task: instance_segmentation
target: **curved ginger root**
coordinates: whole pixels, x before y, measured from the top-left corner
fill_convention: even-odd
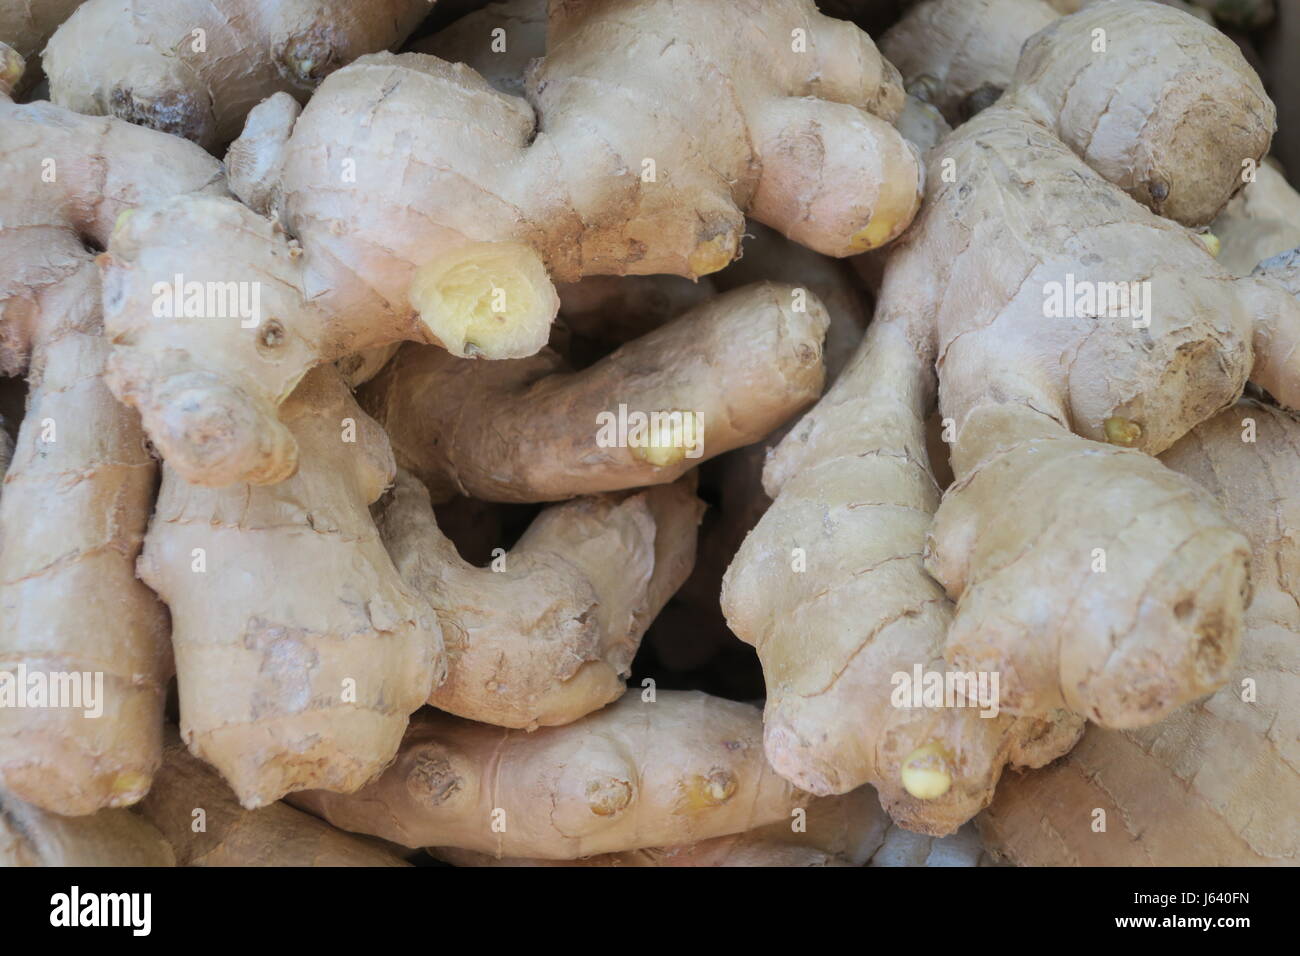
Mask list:
[[[396,761],[374,782],[352,796],[313,791],[293,795],[290,802],[344,829],[376,835],[409,847],[450,846],[502,856],[567,859],[645,847],[680,845],[790,819],[802,796],[768,769],[761,751],[759,713],[754,707],[693,692],[660,691],[652,702],[633,690],[618,702],[569,725],[528,732],[495,728],[426,710],[414,719]]]
[[[431,8],[431,0],[295,0],[283,3],[231,0],[88,0],[54,33],[44,54],[44,67],[50,81],[51,99],[57,104],[85,114],[108,115],[188,138],[211,150],[234,139],[248,110],[278,90],[305,99],[324,76],[364,54],[388,49],[414,30]]]
[[[0,685],[0,783],[22,800],[64,815],[89,814],[102,807],[130,805],[142,796],[159,761],[164,691],[172,667],[165,611],[135,576],[134,566],[152,503],[156,473],[137,414],[116,402],[102,380],[109,347],[102,334],[100,280],[88,244],[104,244],[114,219],[139,203],[171,195],[224,193],[220,165],[192,144],[114,120],[80,116],[46,103],[18,105],[0,95],[0,259],[0,374],[28,377],[28,405],[5,482],[0,514]],[[40,702],[27,696],[39,677],[48,687],[80,691],[69,698]]]
[[[360,411],[334,368],[325,366],[309,375],[283,408],[286,424],[304,452],[297,475],[280,485],[210,489],[186,484],[168,465],[140,562],[140,575],[171,609],[183,737],[194,753],[219,769],[246,807],[261,807],[294,790],[313,786],[352,791],[370,779],[392,759],[408,719],[443,676],[442,640],[434,611],[400,577],[384,549],[368,509],[392,480],[394,465],[383,431]]]
[[[566,724],[619,698],[644,630],[689,573],[694,560],[697,524],[703,507],[687,479],[625,498],[585,498],[544,510],[510,552],[496,556],[489,571],[465,563],[437,527],[427,492],[415,478],[399,471],[396,488],[379,513],[378,526],[390,555],[408,585],[429,599],[437,610],[449,656],[447,680],[433,691],[428,702],[444,711],[497,726],[527,728]]]
[[[285,301],[273,314],[294,345],[273,356],[249,355],[257,333],[229,321],[187,322],[183,341],[148,325],[151,284],[177,273],[225,282],[282,270],[274,240],[241,212],[166,213],[171,221],[128,230],[109,252],[134,264],[109,327],[122,358],[115,393],[140,409],[151,436],[169,462],[195,483],[274,482],[292,471],[292,454],[269,435],[284,388],[313,365],[401,339],[441,345],[456,357],[523,358],[541,350],[559,305],[553,284],[592,274],[667,273],[696,277],[724,268],[737,252],[747,213],[817,251],[842,256],[883,245],[904,231],[919,205],[920,165],[914,151],[889,123],[904,103],[895,72],[853,25],[820,16],[810,0],[601,1],[552,5],[547,56],[530,75],[528,100],[502,95],[471,70],[420,54],[368,56],[328,77],[300,115],[274,97],[251,115],[252,140],[231,146],[232,183],[240,197],[281,218],[302,249]],[[223,434],[204,455],[198,444],[214,417],[207,402],[184,400],[178,380],[209,380],[227,421],[259,424],[235,439]]]
[[[1152,727],[1124,731],[1090,728],[1070,756],[1048,768],[1005,780],[992,806],[977,821],[990,849],[1021,865],[1184,866],[1295,865],[1300,855],[1300,751],[1296,750],[1300,727],[1300,549],[1300,420],[1277,409],[1246,400],[1202,424],[1161,456],[1167,466],[1205,485],[1250,540],[1254,598],[1248,610],[1240,658],[1227,684],[1214,695]]]
[[[822,341],[828,321],[824,307],[809,293],[801,302],[794,288],[764,282],[724,294],[631,343],[579,373],[564,373],[558,356],[550,352],[515,362],[467,363],[431,347],[405,346],[380,374],[361,390],[359,401],[388,431],[399,464],[419,475],[439,502],[457,493],[492,501],[544,501],[673,481],[700,461],[761,438],[819,395],[823,383]],[[647,432],[637,439],[632,412],[647,416]],[[625,406],[626,435],[619,437],[620,406]],[[655,413],[666,428],[654,428]]]

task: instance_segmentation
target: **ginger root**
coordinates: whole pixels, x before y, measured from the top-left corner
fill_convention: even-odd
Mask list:
[[[55,31],[43,56],[49,81],[52,101],[80,113],[111,116],[188,138],[209,149],[218,149],[236,136],[247,112],[261,100],[280,90],[304,100],[325,76],[361,55],[390,48],[414,30],[431,8],[433,0],[288,0],[276,3],[235,0],[88,0]]]
[[[990,850],[1020,865],[1181,866],[1295,865],[1300,857],[1300,754],[1297,750],[1300,709],[1297,650],[1300,645],[1300,563],[1296,531],[1300,526],[1300,423],[1294,415],[1251,401],[1244,401],[1200,425],[1161,456],[1163,463],[1207,487],[1250,540],[1254,597],[1247,611],[1241,654],[1228,682],[1216,694],[1150,727],[1122,731],[1091,727],[1070,755],[1046,769],[1005,780],[992,806],[977,820]]]
[[[625,346],[582,372],[566,373],[554,352],[512,362],[464,362],[437,348],[408,345],[360,392],[359,401],[388,431],[398,463],[422,478],[436,502],[458,493],[491,501],[544,501],[673,481],[701,461],[763,437],[820,394],[823,378],[821,343],[829,321],[824,308],[811,293],[765,282],[726,293]],[[640,434],[633,413],[646,417]]]
[[[680,845],[787,820],[804,797],[769,770],[762,755],[758,709],[696,692],[659,691],[651,701],[634,689],[613,705],[567,725],[528,732],[495,728],[426,710],[413,719],[396,761],[378,779],[352,796],[314,791],[293,794],[289,802],[344,829],[378,836],[408,847],[456,847],[495,855],[547,859],[569,859],[648,847]]]
[[[273,482],[292,472],[292,450],[277,447],[276,411],[297,379],[316,364],[403,339],[440,345],[457,357],[525,358],[541,349],[560,303],[553,284],[593,274],[709,274],[726,266],[739,249],[746,213],[819,252],[842,256],[883,245],[900,235],[917,211],[921,185],[919,157],[890,124],[904,104],[896,73],[855,26],[820,16],[810,0],[637,0],[551,6],[548,54],[529,75],[527,100],[501,94],[470,69],[421,54],[370,54],[328,77],[298,117],[279,95],[249,115],[250,140],[231,146],[232,186],[241,198],[280,221],[296,241],[291,245],[236,204],[177,207],[126,224],[110,247],[114,303],[107,321],[116,347],[114,393],[140,410],[154,443],[189,480],[200,483]],[[271,319],[250,330],[233,321],[184,321],[183,336],[150,325],[147,292],[161,275],[227,282],[268,272],[276,278],[275,345],[255,351]],[[206,454],[194,445],[213,431],[214,422],[233,423],[239,434],[214,436]],[[197,401],[189,384],[202,379],[213,398]]]
[[[172,195],[222,195],[225,187],[219,164],[193,145],[115,120],[80,116],[44,102],[18,106],[0,95],[0,228],[0,374],[28,378],[27,411],[17,436],[0,503],[0,678],[0,782],[15,796],[55,813],[78,815],[131,804],[142,796],[159,761],[164,689],[172,668],[165,611],[133,571],[152,501],[157,470],[136,414],[113,399],[102,378],[110,346],[102,336],[101,285],[89,244],[103,245],[115,220],[138,204]],[[50,688],[77,686],[79,699],[23,702],[37,679]]]
[[[703,507],[687,479],[618,500],[612,496],[580,499],[544,510],[510,552],[500,551],[486,570],[465,563],[437,527],[427,492],[414,477],[399,472],[396,487],[381,509],[378,521],[385,545],[403,579],[436,607],[449,657],[447,681],[433,690],[428,702],[446,712],[498,726],[526,728],[566,724],[619,698],[644,630],[689,573],[694,560],[697,526]]]
[[[397,574],[367,509],[391,483],[395,466],[381,429],[358,408],[335,369],[324,366],[307,376],[283,408],[284,421],[304,453],[295,476],[277,485],[213,489],[186,484],[168,464],[140,562],[140,576],[170,608],[183,738],[195,754],[218,768],[247,808],[261,807],[292,791],[313,786],[354,791],[392,760],[410,714],[422,704],[446,672],[441,634],[434,610]]]

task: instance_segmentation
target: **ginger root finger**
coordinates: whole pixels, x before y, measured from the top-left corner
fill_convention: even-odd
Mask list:
[[[842,793],[870,781],[890,815],[907,828],[938,835],[951,833],[988,803],[1004,764],[1040,766],[1067,750],[1081,730],[1075,719],[1019,720],[1000,714],[981,716],[980,708],[895,705],[894,678],[918,668],[945,671],[941,655],[952,612],[947,597],[921,566],[925,536],[939,497],[927,461],[922,424],[933,396],[932,376],[900,325],[877,317],[853,362],[814,410],[797,424],[770,458],[763,480],[774,501],[742,545],[724,579],[721,606],[733,631],[758,651],[766,679],[765,743],[768,760],[784,777],[817,794]],[[921,791],[905,772],[910,758],[927,746],[943,752],[944,787]]]
[[[193,752],[218,768],[247,808],[263,806],[291,791],[313,786],[353,791],[371,778],[393,757],[408,719],[444,674],[441,633],[433,609],[401,580],[382,544],[368,509],[391,481],[394,467],[384,433],[359,410],[335,369],[324,366],[309,375],[283,408],[285,422],[302,450],[298,472],[282,484],[214,489],[186,484],[168,465],[140,564],[140,576],[170,606],[180,699],[181,735]]]
[[[793,288],[765,283],[729,292],[624,347],[580,373],[562,373],[552,352],[517,362],[460,362],[440,349],[406,346],[358,395],[363,407],[389,431],[398,463],[423,479],[436,502],[458,493],[494,501],[544,501],[673,481],[697,462],[761,438],[818,395],[823,381],[821,342],[828,322],[824,308],[809,294],[800,312]],[[638,438],[634,412],[647,418]],[[656,412],[665,428],[654,428]]]
[[[684,844],[786,820],[804,797],[768,769],[762,755],[758,709],[696,692],[659,691],[652,702],[633,690],[618,702],[569,725],[532,731],[504,730],[425,710],[413,720],[397,759],[380,778],[352,796],[313,791],[293,795],[290,802],[344,829],[375,835],[409,847],[448,846],[505,856],[566,859],[646,847]]]
[[[426,489],[412,476],[399,471],[396,487],[381,509],[377,522],[386,547],[407,584],[436,607],[448,652],[448,679],[431,693],[429,703],[448,713],[498,726],[524,728],[566,724],[619,698],[644,630],[688,573],[694,560],[695,530],[702,507],[687,479],[618,500],[613,497],[580,499],[544,510],[509,553],[500,553],[489,568],[476,568],[464,561],[436,525]]]
[[[1182,866],[1295,865],[1300,855],[1300,780],[1297,729],[1300,725],[1300,660],[1300,559],[1295,532],[1300,523],[1300,424],[1293,414],[1245,400],[1199,426],[1160,457],[1168,467],[1205,486],[1250,540],[1254,597],[1248,609],[1240,657],[1229,680],[1216,694],[1152,726],[1124,731],[1091,727],[1072,753],[1049,768],[1005,779],[993,804],[977,821],[990,850],[1021,865]]]
[[[194,145],[111,119],[84,117],[42,102],[19,106],[0,96],[0,178],[7,184],[0,201],[0,374],[26,377],[28,410],[18,434],[0,508],[0,669],[8,682],[0,712],[0,783],[24,801],[64,815],[91,814],[98,808],[131,804],[142,796],[159,761],[164,692],[172,667],[165,612],[133,570],[152,504],[157,471],[137,415],[114,399],[103,381],[110,346],[102,336],[101,284],[90,246],[106,244],[113,222],[139,203],[174,195],[224,195],[220,164]],[[14,701],[10,691],[26,694],[40,676],[51,689],[69,692],[55,700]]]

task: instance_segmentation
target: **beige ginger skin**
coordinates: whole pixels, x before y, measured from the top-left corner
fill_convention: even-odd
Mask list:
[[[695,496],[691,477],[634,495],[583,498],[544,510],[510,551],[498,554],[488,569],[467,564],[437,527],[427,492],[415,477],[399,472],[396,486],[381,508],[377,522],[386,547],[403,579],[436,607],[448,653],[448,679],[433,690],[428,702],[443,711],[501,727],[530,728],[567,724],[619,698],[644,631],[689,573],[694,562],[697,526],[704,506]]]
[[[1240,657],[1223,689],[1151,727],[1122,731],[1091,727],[1070,755],[1046,769],[1005,780],[992,806],[977,819],[989,848],[1021,866],[1229,866],[1296,865],[1300,852],[1300,686],[1297,676],[1300,627],[1300,423],[1291,413],[1246,400],[1195,428],[1160,457],[1165,464],[1208,488],[1250,540],[1254,597],[1248,609]],[[1105,812],[1105,831],[1096,829],[1097,809]]]
[[[388,430],[398,463],[420,476],[437,502],[458,494],[494,501],[544,501],[673,481],[703,460],[760,439],[816,398],[824,380],[822,342],[829,319],[815,295],[798,296],[794,287],[762,282],[718,296],[578,373],[565,372],[560,357],[551,351],[520,361],[467,363],[433,347],[408,345],[359,393],[362,406]],[[602,447],[598,442],[603,414],[617,416],[619,404],[644,414],[682,412],[680,433],[650,436],[650,445]]]
[[[140,576],[171,609],[182,737],[193,752],[219,769],[246,808],[261,807],[294,790],[315,787],[355,790],[392,760],[410,715],[442,680],[446,666],[441,635],[434,609],[401,578],[383,546],[368,509],[393,480],[394,463],[382,430],[359,410],[337,372],[325,366],[309,375],[285,406],[283,418],[304,452],[296,476],[275,486],[235,486],[219,490],[187,484],[168,464],[140,562]]]
[[[1156,453],[1235,398],[1250,374],[1286,402],[1296,400],[1295,301],[1275,278],[1232,281],[1192,234],[1149,213],[1095,173],[1054,135],[1053,128],[1094,145],[1087,157],[1102,167],[1114,166],[1117,144],[1146,141],[1142,157],[1183,155],[1185,133],[1160,121],[1144,128],[1089,137],[1085,102],[1070,103],[1066,118],[1050,106],[1072,85],[1104,100],[1105,76],[1123,77],[1127,88],[1167,97],[1186,61],[1153,51],[1160,44],[1203,46],[1216,54],[1191,65],[1224,94],[1213,102],[1253,104],[1214,145],[1217,156],[1227,143],[1256,159],[1267,149],[1272,109],[1232,45],[1194,18],[1150,4],[1111,2],[1059,22],[1030,41],[1010,92],[931,150],[927,204],[888,262],[874,328],[863,348],[884,382],[936,365],[943,416],[953,420],[956,482],[925,539],[938,493],[916,469],[925,469],[920,424],[928,371],[910,374],[910,394],[868,392],[877,377],[841,392],[845,376],[769,462],[765,483],[777,498],[728,573],[722,605],[738,635],[756,645],[768,679],[767,750],[774,767],[814,792],[842,792],[868,779],[899,822],[928,832],[948,832],[990,799],[999,768],[1041,762],[1065,751],[1078,733],[1080,716],[1123,728],[1159,721],[1172,710],[1222,685],[1234,659],[1246,597],[1248,546],[1206,494],[1139,452],[1099,443],[1108,438]],[[1040,720],[1032,730],[971,721],[958,709],[919,715],[889,707],[886,681],[893,672],[924,662],[930,669],[998,672],[1004,717]],[[1049,319],[1044,314],[1044,287],[1068,274],[1100,281],[1150,279],[1153,305],[1150,329],[1134,330],[1129,319]],[[1235,187],[1213,182],[1214,166],[1193,150],[1191,161],[1165,169],[1162,209],[1210,219]],[[859,739],[843,733],[844,707],[880,713],[870,726],[904,723],[916,737],[876,733]],[[866,577],[907,574],[907,584],[873,588],[872,600],[889,599],[881,613],[862,614],[862,599],[848,600]],[[1105,64],[1129,61],[1128,42],[1145,47],[1138,78]],[[793,548],[804,548],[809,564],[825,569],[806,578],[790,572]],[[1098,25],[1111,37],[1107,58],[1085,46]],[[1015,757],[1023,732],[1043,743],[1031,761]],[[848,533],[854,522],[887,521],[896,530]],[[956,181],[944,182],[944,160],[955,163]],[[1109,573],[1093,571],[1100,547]],[[903,409],[887,417],[882,410],[902,399]],[[844,518],[828,523],[823,515],[844,508]],[[1238,162],[1218,170],[1235,181]]]
[[[659,691],[652,702],[635,689],[614,704],[569,725],[528,732],[490,727],[428,710],[414,718],[398,757],[380,778],[352,796],[313,791],[294,795],[290,802],[344,829],[376,835],[408,847],[448,846],[496,855],[548,859],[569,859],[647,847],[681,845],[789,819],[806,798],[770,770],[762,756],[760,711],[753,707],[696,692]]]
[[[155,491],[156,469],[137,415],[114,399],[102,379],[109,346],[103,337],[99,276],[87,243],[103,245],[116,217],[138,204],[172,195],[222,195],[225,187],[219,164],[192,144],[111,119],[84,117],[45,103],[15,105],[0,91],[0,179],[7,184],[0,201],[0,374],[28,378],[28,403],[0,499],[0,672],[102,674],[98,716],[85,716],[94,707],[0,707],[0,783],[17,797],[59,814],[78,815],[136,802],[147,789],[160,755],[164,687],[172,669],[165,611],[133,573]],[[1,44],[7,75],[16,83],[22,63]]]
[[[84,0],[3,0],[0,4],[0,40],[7,44],[20,56],[29,60],[40,53],[46,42],[60,25],[79,7]]]
[[[280,801],[256,810],[243,809],[216,771],[189,753],[172,730],[164,748],[162,765],[147,797],[134,807],[134,813],[157,829],[172,847],[177,865],[211,867],[341,867],[400,867],[409,865],[384,845],[340,831]]]
[[[269,232],[249,210],[212,204],[127,222],[110,248],[110,333],[118,350],[113,385],[119,397],[141,410],[148,432],[169,462],[193,482],[274,482],[293,472],[293,457],[277,418],[278,405],[310,366],[401,339],[437,344],[459,357],[522,358],[541,350],[559,305],[553,284],[592,274],[709,274],[728,264],[739,247],[746,213],[820,252],[841,256],[883,245],[904,231],[918,207],[922,172],[915,152],[889,123],[904,105],[896,73],[855,26],[820,16],[810,0],[555,2],[550,7],[548,54],[530,74],[527,100],[501,94],[470,69],[421,54],[367,56],[328,77],[299,117],[283,97],[271,99],[251,114],[249,142],[235,142],[229,157],[234,191],[288,228],[296,246]],[[258,352],[239,323],[189,321],[174,335],[148,325],[148,291],[161,275],[243,281],[270,272],[285,292],[272,315],[284,330],[283,347]],[[238,242],[195,238],[209,233],[240,237]],[[736,95],[714,95],[724,82]],[[771,36],[795,38],[773,46]]]
[[[432,9],[433,0],[296,0],[270,3],[257,0],[88,0],[54,32],[42,61],[50,82],[50,98],[57,104],[84,114],[110,116],[188,138],[209,149],[217,150],[236,137],[247,113],[264,98],[281,91],[303,101],[326,75],[362,55],[387,49],[402,41]]]
[[[127,809],[104,809],[87,816],[62,816],[19,801],[9,793],[0,790],[0,867],[171,867],[177,864],[175,853],[162,834],[148,822]]]

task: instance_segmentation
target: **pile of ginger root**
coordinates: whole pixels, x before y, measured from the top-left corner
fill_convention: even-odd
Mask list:
[[[505,0],[438,5],[427,0],[90,0],[0,6],[0,866],[606,866],[615,867],[1296,865],[1300,854],[1300,200],[1300,156],[1279,155],[1279,34],[1298,29],[1287,4],[1168,0]]]

